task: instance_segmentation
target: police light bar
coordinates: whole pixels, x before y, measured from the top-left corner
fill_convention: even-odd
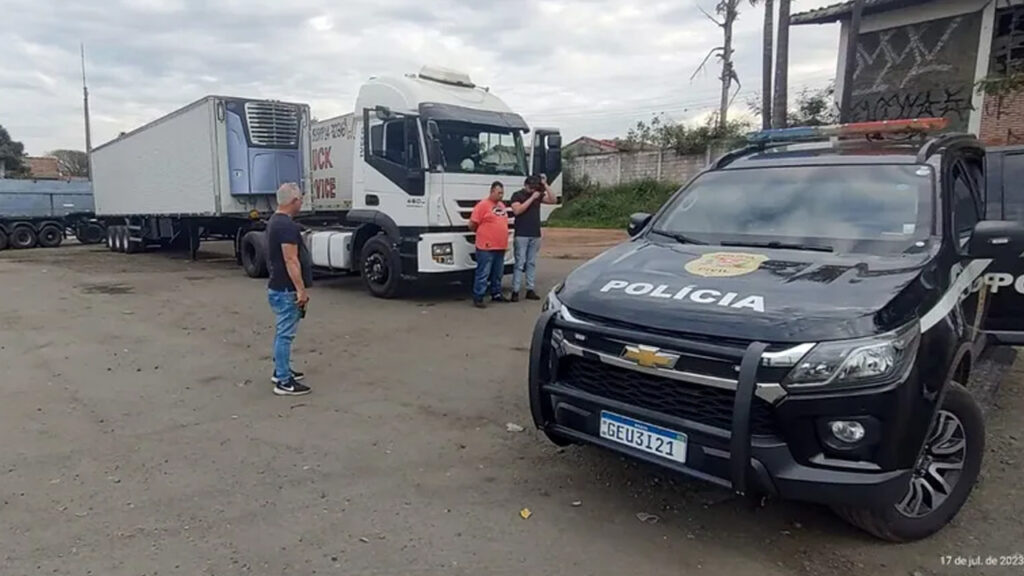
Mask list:
[[[949,122],[948,118],[922,118],[914,119],[853,123],[818,126],[811,126],[764,130],[748,134],[747,140],[752,143],[780,142],[814,140],[835,137],[895,135],[899,134],[910,135],[941,131],[948,127]]]

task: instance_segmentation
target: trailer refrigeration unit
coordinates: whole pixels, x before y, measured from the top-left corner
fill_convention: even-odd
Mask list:
[[[486,195],[492,182],[501,180],[512,194],[530,172],[546,173],[557,197],[561,197],[561,137],[556,129],[536,129],[530,147],[523,144],[529,129],[524,120],[487,89],[478,87],[465,74],[426,66],[416,75],[371,78],[360,90],[352,113],[309,125],[309,109],[302,105],[210,97],[95,150],[92,156],[98,212],[111,222],[110,243],[113,250],[133,252],[154,244],[182,243],[194,249],[202,237],[234,238],[237,259],[251,277],[263,277],[267,272],[265,221],[274,208],[274,191],[282,182],[300,182],[306,194],[302,223],[314,266],[323,271],[360,273],[369,292],[380,297],[393,297],[410,282],[468,280],[475,266],[474,236],[468,226],[473,205]],[[506,267],[512,264],[512,250],[508,251]]]
[[[7,248],[58,247],[67,235],[74,235],[82,244],[94,244],[102,241],[105,233],[102,224],[94,219],[92,189],[89,181],[81,180],[34,180],[0,179],[0,251]]]

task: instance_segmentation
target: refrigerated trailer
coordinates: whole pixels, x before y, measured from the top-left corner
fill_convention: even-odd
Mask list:
[[[105,233],[101,223],[94,219],[91,183],[86,180],[38,180],[0,179],[0,251],[7,248],[58,247],[68,235],[75,235],[80,243],[89,244],[101,242]]]
[[[203,238],[234,239],[236,258],[251,277],[267,275],[265,221],[275,206],[274,190],[283,182],[299,182],[306,195],[305,212],[299,218],[314,266],[322,271],[360,273],[369,292],[379,297],[393,297],[412,282],[468,280],[475,266],[474,234],[468,228],[470,212],[495,180],[502,181],[512,194],[530,173],[546,173],[559,200],[561,196],[561,137],[556,129],[533,129],[531,145],[524,144],[530,130],[524,120],[487,89],[475,85],[467,75],[442,68],[424,67],[418,74],[372,78],[360,88],[352,113],[310,124],[309,109],[305,105],[211,96],[92,151],[97,213],[110,224],[109,245],[114,251],[135,252],[151,246],[187,245],[194,253]],[[505,264],[512,266],[511,250]]]

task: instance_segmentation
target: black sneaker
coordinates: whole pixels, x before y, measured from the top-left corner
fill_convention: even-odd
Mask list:
[[[478,308],[482,309],[487,307],[487,306],[483,300],[480,300],[474,299],[473,303],[476,308]]]
[[[294,370],[292,370],[291,374],[291,378],[296,381],[302,381],[304,378],[304,373],[299,372]],[[277,379],[275,375],[271,375],[271,382],[275,384],[281,383],[279,379]]]
[[[510,300],[513,304],[520,301],[519,293],[518,292],[514,292],[511,295]]]
[[[526,294],[526,299],[529,300],[541,300],[541,298],[536,292],[532,290],[528,290]]]
[[[274,394],[281,396],[297,396],[309,394],[312,390],[310,388],[298,382],[294,378],[285,383],[277,383],[274,388]]]
[[[504,298],[504,296],[499,294],[491,297],[491,302],[496,303],[506,303],[509,301]]]

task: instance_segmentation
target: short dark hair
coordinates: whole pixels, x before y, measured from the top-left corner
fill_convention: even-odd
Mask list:
[[[502,188],[503,190],[504,186],[501,181],[494,181],[491,185],[490,189],[493,190],[497,188]]]
[[[540,176],[536,175],[529,175],[525,180],[525,186],[528,188],[538,188],[541,184],[541,180]]]

